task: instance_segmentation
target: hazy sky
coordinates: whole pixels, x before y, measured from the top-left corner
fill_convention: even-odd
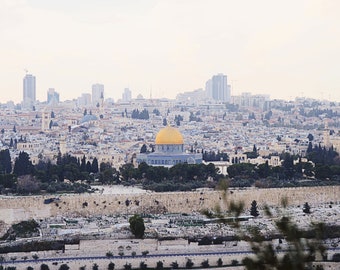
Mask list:
[[[153,96],[174,98],[177,93],[204,87],[206,80],[216,73],[226,73],[234,95],[242,92],[267,93],[273,98],[291,98],[302,96],[340,101],[340,0],[334,0],[288,0],[282,1],[268,0],[111,0],[0,0],[0,103],[11,99],[19,103],[22,99],[22,80],[26,69],[37,78],[37,99],[45,102],[48,88],[55,88],[60,94],[61,100],[77,98],[82,93],[91,93],[91,85],[98,82],[105,84],[105,98],[112,97],[117,101],[125,87],[129,87],[135,96],[140,93],[145,97]]]

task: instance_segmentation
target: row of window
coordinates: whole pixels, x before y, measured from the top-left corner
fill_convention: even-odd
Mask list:
[[[179,150],[183,151],[183,146],[181,145],[180,147],[179,145],[177,146],[161,145],[163,146],[158,146],[158,150],[166,151],[164,150],[171,151],[169,150],[173,151],[175,150],[179,151]]]
[[[180,160],[150,160],[150,163],[153,165],[172,165],[182,163],[182,161]]]

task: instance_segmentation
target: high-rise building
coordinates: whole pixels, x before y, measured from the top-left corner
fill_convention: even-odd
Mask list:
[[[227,80],[227,76],[221,73],[220,73],[216,75],[215,75],[209,80],[207,81],[206,86],[206,92],[208,96],[209,97],[217,101],[228,102],[230,102],[231,96],[230,85],[228,85]]]
[[[23,106],[26,107],[33,107],[34,104],[36,100],[36,77],[30,74],[26,74],[24,78],[23,79]]]
[[[91,103],[91,94],[87,93],[83,93],[81,96],[81,97],[78,98],[77,102],[78,106],[89,106]]]
[[[47,92],[47,103],[50,104],[58,104],[59,102],[59,93],[54,90],[56,89],[52,88],[49,88]]]
[[[122,101],[125,102],[130,102],[132,98],[132,94],[130,89],[129,91],[129,88],[125,88],[123,93],[122,96]]]
[[[92,85],[92,104],[95,106],[101,106],[103,102],[104,98],[104,86],[103,84],[99,84],[97,83]]]

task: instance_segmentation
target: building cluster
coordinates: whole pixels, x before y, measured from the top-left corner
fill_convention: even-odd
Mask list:
[[[96,157],[99,162],[109,163],[117,168],[128,162],[132,162],[137,166],[142,160],[151,165],[164,165],[171,166],[180,162],[201,163],[203,153],[227,153],[229,160],[214,161],[222,173],[227,173],[226,168],[231,164],[245,162],[260,164],[268,161],[269,165],[276,166],[280,165],[279,154],[286,152],[304,157],[310,143],[327,147],[333,146],[337,152],[340,148],[339,116],[340,107],[338,103],[301,98],[294,101],[270,100],[269,96],[244,93],[239,96],[230,96],[230,87],[227,83],[227,76],[220,74],[214,76],[207,82],[206,90],[200,89],[178,95],[176,99],[146,99],[141,96],[133,99],[129,88],[124,89],[122,99],[116,103],[104,98],[104,84],[96,84],[92,85],[92,95],[84,94],[76,100],[60,102],[58,93],[53,89],[48,89],[46,102],[37,102],[35,96],[35,76],[28,74],[24,78],[22,107],[14,106],[10,102],[0,105],[0,145],[1,149],[10,149],[12,160],[16,158],[21,150],[29,154],[34,165],[41,160],[50,160],[54,163],[59,153],[72,155],[80,158],[84,156],[90,161]],[[172,126],[177,130],[175,136],[157,138],[157,134],[166,126]],[[149,119],[135,119],[131,117],[134,110],[148,110]],[[259,155],[257,159],[249,159],[245,153],[253,151],[254,147]],[[145,151],[141,152],[143,145]]]

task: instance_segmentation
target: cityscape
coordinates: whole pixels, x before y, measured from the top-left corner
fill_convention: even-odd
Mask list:
[[[267,238],[278,232],[274,221],[282,214],[278,207],[285,198],[290,202],[287,210],[293,221],[297,222],[302,230],[310,230],[311,223],[322,220],[330,230],[339,231],[339,157],[340,137],[338,116],[340,104],[336,102],[306,98],[297,98],[291,101],[270,99],[270,95],[254,95],[248,92],[234,97],[226,75],[219,73],[207,80],[204,88],[178,94],[175,99],[132,97],[132,90],[124,88],[120,100],[106,99],[104,84],[93,83],[91,94],[86,93],[72,100],[60,101],[60,94],[53,88],[46,89],[46,101],[36,101],[36,76],[27,73],[23,79],[22,103],[9,102],[1,104],[1,206],[2,262],[6,269],[22,269],[48,267],[52,269],[90,267],[106,270],[109,264],[117,269],[178,268],[234,267],[244,269],[252,247],[245,241],[237,241],[236,234],[249,235],[254,227]],[[339,235],[335,233],[322,240],[328,252],[315,259],[314,266],[336,269]],[[134,214],[142,218],[145,230],[140,238],[133,235],[129,223]],[[20,237],[11,226],[29,221],[39,230]],[[245,204],[238,214],[240,230],[236,230],[230,220],[235,219],[229,207],[234,200]],[[275,247],[285,249],[289,244],[275,237],[272,241]],[[275,220],[265,215],[266,206],[275,211]],[[230,193],[226,198],[220,185],[228,187]],[[220,225],[213,216],[225,215]],[[50,248],[45,242],[58,243],[59,247]],[[30,241],[37,242],[35,247],[27,246]],[[91,250],[91,245],[99,245],[96,251]],[[31,253],[19,252],[23,247]],[[8,251],[12,245],[14,252]]]
[[[253,1],[195,0],[67,1],[12,0],[0,2],[1,75],[0,96],[0,270],[104,270],[168,269],[311,270],[340,270],[340,81],[337,72],[339,68],[340,22],[338,14],[340,2],[329,0],[275,2],[268,0]]]

